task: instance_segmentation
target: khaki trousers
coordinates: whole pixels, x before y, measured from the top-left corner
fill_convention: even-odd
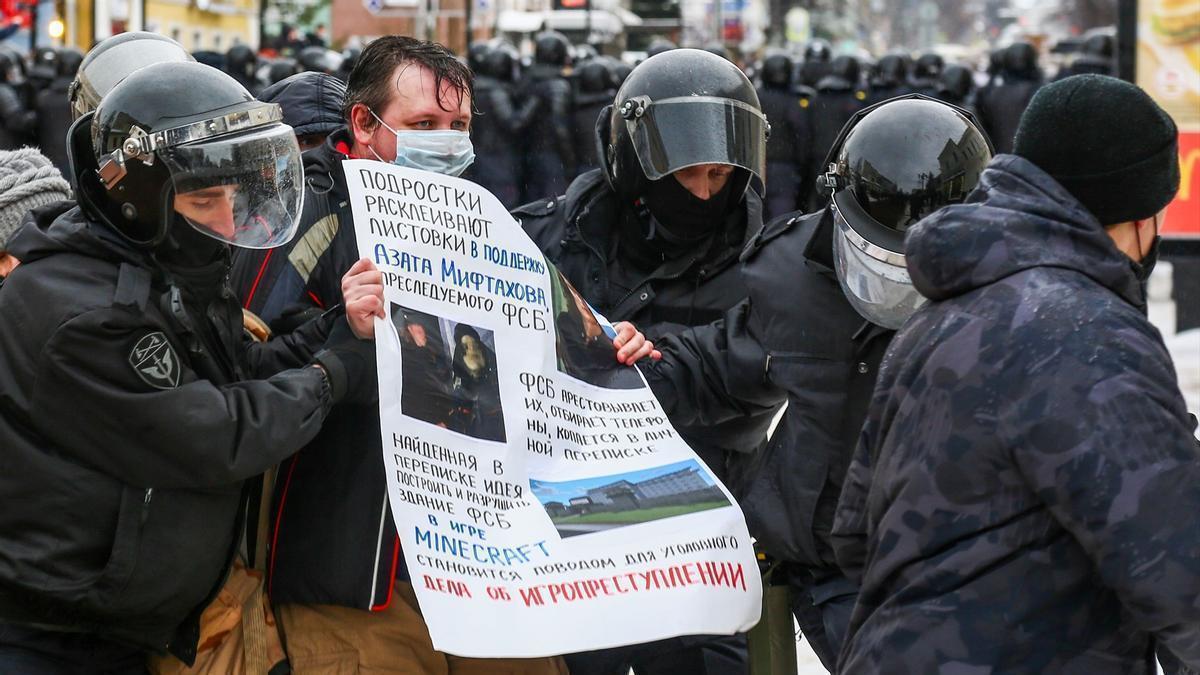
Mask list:
[[[562,657],[522,659],[476,659],[459,657],[435,651],[411,585],[397,580],[391,605],[380,613],[328,605],[283,605],[275,609],[282,626],[289,659],[294,675],[569,675]]]

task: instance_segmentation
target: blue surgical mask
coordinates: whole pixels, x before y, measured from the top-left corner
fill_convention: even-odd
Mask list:
[[[371,110],[376,120],[395,135],[396,143],[396,156],[392,163],[398,166],[423,170],[456,177],[462,174],[471,164],[475,157],[471,140],[467,132],[451,130],[396,130],[385,123]],[[369,148],[378,160],[384,161],[373,148]]]

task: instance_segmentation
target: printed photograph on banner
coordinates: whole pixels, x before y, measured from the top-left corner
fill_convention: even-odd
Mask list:
[[[637,524],[729,506],[729,501],[706,470],[694,459],[625,473],[561,482],[544,481],[530,478],[530,488],[550,517],[561,537],[565,538],[596,533]]]
[[[401,351],[401,412],[406,416],[477,439],[501,442],[506,440],[503,411],[500,397],[494,334],[489,330],[418,311],[392,302],[391,316],[400,337]]]
[[[612,341],[615,335],[609,328],[602,326],[588,304],[557,268],[551,265],[552,271],[550,275],[558,370],[564,374],[597,387],[608,389],[636,389],[644,386],[642,379],[635,369],[620,364],[616,359],[616,350]]]

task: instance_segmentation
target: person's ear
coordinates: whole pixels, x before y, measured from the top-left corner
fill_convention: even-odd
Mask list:
[[[352,106],[350,113],[350,123],[351,131],[356,143],[360,145],[370,145],[371,140],[378,123],[365,104],[357,103]]]

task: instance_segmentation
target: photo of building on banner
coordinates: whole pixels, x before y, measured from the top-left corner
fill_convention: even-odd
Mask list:
[[[543,256],[493,194],[466,180],[363,160],[345,162],[360,254],[374,261],[383,273],[389,318],[376,320],[381,424],[390,501],[404,556],[436,649],[467,657],[535,657],[597,649],[692,634],[732,634],[750,629],[760,616],[761,584],[744,517],[729,492],[675,432],[638,371],[616,361],[615,332]]]

